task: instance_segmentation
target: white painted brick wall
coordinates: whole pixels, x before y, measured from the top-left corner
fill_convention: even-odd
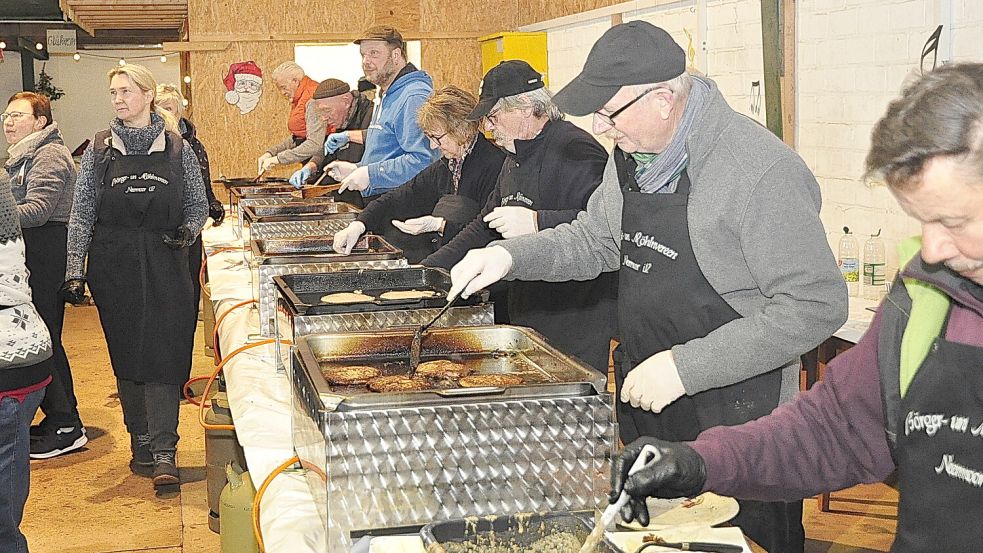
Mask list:
[[[889,270],[898,267],[894,245],[901,239],[919,232],[919,225],[903,213],[886,188],[866,186],[860,179],[873,125],[883,113],[889,101],[897,97],[902,81],[918,63],[925,40],[941,21],[936,21],[938,0],[801,0],[798,4],[798,122],[799,152],[816,175],[824,193],[822,216],[834,252],[845,224],[862,238],[880,228],[888,244]],[[953,0],[953,58],[983,60],[983,0]]]

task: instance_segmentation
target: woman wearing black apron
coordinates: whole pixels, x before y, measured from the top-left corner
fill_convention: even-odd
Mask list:
[[[129,466],[134,473],[153,477],[155,489],[167,488],[179,485],[176,457],[178,412],[181,385],[188,379],[193,345],[195,309],[188,248],[196,241],[208,212],[198,160],[188,145],[177,132],[177,122],[169,113],[153,109],[156,84],[150,71],[140,65],[128,64],[109,72],[110,96],[117,116],[108,130],[97,133],[91,147],[84,153],[69,227],[67,280],[62,288],[63,297],[74,304],[83,301],[86,278],[96,303],[109,349],[133,456]]]
[[[614,353],[616,388],[620,396],[627,374],[641,362],[676,345],[700,338],[740,316],[710,285],[697,262],[689,236],[687,210],[691,183],[687,171],[682,170],[675,193],[642,193],[635,180],[635,161],[618,149],[614,154],[624,200],[622,216],[622,267],[620,271],[618,307],[621,341]],[[670,441],[692,441],[701,431],[715,426],[740,424],[766,415],[778,405],[782,378],[781,370],[777,369],[734,384],[680,397],[657,413],[634,407],[628,403],[617,402],[617,412],[621,439],[627,445],[643,435]],[[779,550],[776,546],[801,548],[804,538],[801,534],[801,503],[772,503],[741,501],[741,511],[733,522],[755,541]],[[638,237],[658,237],[658,241],[677,255],[671,256],[650,247]],[[685,283],[685,293],[680,293],[680,283]]]

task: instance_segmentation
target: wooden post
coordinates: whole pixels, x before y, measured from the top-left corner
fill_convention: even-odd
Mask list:
[[[761,0],[762,37],[766,120],[766,125],[778,138],[783,138],[783,130],[780,76],[782,56],[781,52],[782,46],[779,28],[781,5],[782,0]]]
[[[783,140],[790,147],[794,149],[796,146],[797,138],[795,130],[796,116],[796,88],[795,84],[796,74],[796,7],[795,0],[781,0],[783,21],[781,37],[783,46],[782,70],[780,76]]]

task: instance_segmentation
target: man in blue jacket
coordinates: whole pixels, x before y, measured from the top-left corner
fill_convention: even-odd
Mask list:
[[[407,61],[406,44],[398,30],[389,26],[378,26],[368,29],[355,43],[359,45],[363,70],[367,79],[379,87],[379,95],[369,128],[364,131],[347,131],[330,134],[325,141],[325,153],[330,154],[352,142],[365,144],[363,158],[357,163],[338,161],[328,164],[329,174],[342,183],[339,192],[356,189],[368,201],[408,181],[438,158],[438,152],[431,149],[416,119],[417,111],[433,91],[432,78]]]

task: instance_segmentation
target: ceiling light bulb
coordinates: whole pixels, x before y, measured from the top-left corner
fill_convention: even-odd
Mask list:
[[[76,61],[79,61],[81,58],[80,54],[76,53],[73,55],[73,59]]]
[[[191,80],[191,76],[185,76],[183,79],[184,83],[190,84],[192,79]]]
[[[7,45],[5,41],[0,41],[0,49],[5,49]]]
[[[167,57],[166,55],[162,55],[160,58],[160,61],[163,63],[167,62]]]
[[[38,42],[35,44],[35,48],[40,51],[41,50],[43,50],[44,46],[42,43]]]
[[[121,67],[126,65],[126,61],[124,58],[120,58],[119,62],[118,62]]]
[[[187,99],[182,99],[182,105],[186,107],[187,107],[189,103]]]

